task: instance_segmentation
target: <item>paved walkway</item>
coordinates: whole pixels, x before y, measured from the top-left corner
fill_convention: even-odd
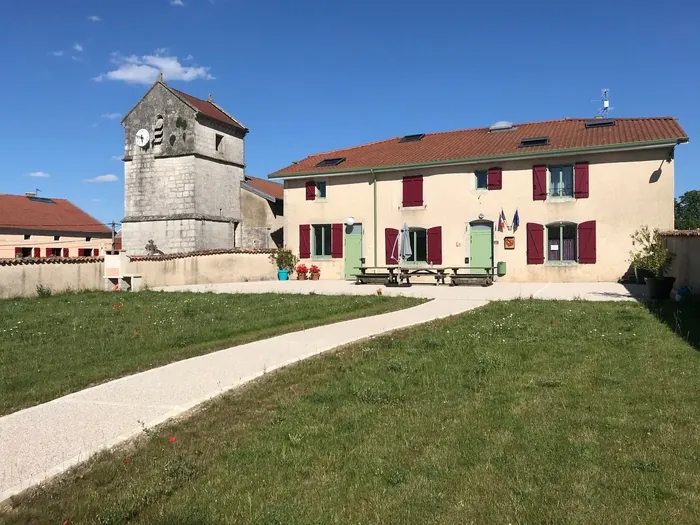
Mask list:
[[[458,288],[425,286],[397,289],[382,288],[386,296],[399,294],[434,298],[430,302],[405,310],[313,328],[239,346],[185,360],[106,383],[0,418],[0,501],[73,466],[100,450],[113,446],[137,435],[146,427],[152,427],[184,412],[209,399],[273,370],[320,353],[367,337],[461,313],[483,305],[491,300],[527,297],[570,299],[578,297],[595,300],[632,300],[631,292],[619,285],[597,283],[582,285],[527,284],[519,285],[500,284],[487,288]],[[267,292],[347,294],[375,294],[378,287],[353,285],[335,281],[293,282],[240,283],[228,285],[191,286],[186,289],[225,292]]]

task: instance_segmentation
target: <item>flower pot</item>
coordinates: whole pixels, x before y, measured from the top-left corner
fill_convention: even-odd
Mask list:
[[[298,276],[298,280],[307,280],[307,274],[305,273],[298,273],[297,276]]]
[[[660,279],[655,277],[646,277],[647,294],[650,299],[669,299],[675,281],[675,277],[665,277]]]
[[[320,272],[313,272],[309,275],[311,275],[311,280],[319,280],[320,276]]]
[[[277,276],[278,274],[278,280],[282,281],[290,279],[289,278],[289,271],[287,270],[278,269]]]

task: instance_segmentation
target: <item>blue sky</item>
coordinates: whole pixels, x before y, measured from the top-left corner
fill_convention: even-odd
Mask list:
[[[700,43],[699,2],[603,1],[578,2],[505,0],[500,2],[357,0],[351,2],[242,0],[27,0],[15,3],[0,19],[0,55],[5,73],[1,84],[4,124],[0,193],[19,193],[39,188],[42,196],[66,197],[105,222],[123,218],[123,165],[118,159],[123,152],[123,132],[119,120],[139,99],[156,77],[156,66],[163,67],[168,84],[205,99],[208,94],[250,129],[246,142],[247,174],[262,177],[308,154],[406,134],[486,126],[497,120],[525,121],[593,116],[599,106],[600,88],[610,88],[612,116],[677,116],[692,142],[676,148],[676,194],[698,187],[700,125],[698,100]]]

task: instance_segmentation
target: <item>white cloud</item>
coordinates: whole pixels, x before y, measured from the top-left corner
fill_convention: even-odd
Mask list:
[[[89,179],[85,179],[84,182],[93,183],[108,183],[115,182],[119,180],[117,176],[112,174],[103,175],[99,176]]]
[[[53,51],[51,54],[54,56],[60,57],[64,55],[64,51],[58,50],[60,51]]]
[[[50,177],[50,174],[40,171],[38,171],[29,173],[30,178],[31,177],[40,178],[46,178]]]
[[[111,61],[119,67],[92,79],[96,81],[111,80],[135,84],[152,84],[157,80],[159,71],[163,73],[164,80],[179,80],[188,82],[198,79],[211,79],[215,78],[209,73],[209,67],[199,66],[195,64],[188,66],[183,65],[177,56],[167,56],[167,49],[158,49],[154,54],[139,56],[135,55],[123,56],[118,53],[113,53]]]
[[[99,22],[103,20],[98,16],[96,15],[90,15],[92,16],[88,16],[88,19],[93,22]]]
[[[183,0],[170,0],[170,4],[176,6],[183,6],[185,5]]]
[[[120,113],[115,112],[113,113],[106,113],[101,115],[102,118],[104,118],[112,120],[118,119],[123,115]]]
[[[77,43],[76,42],[73,46],[73,49],[78,52],[82,52],[84,48],[83,47],[81,44]]]

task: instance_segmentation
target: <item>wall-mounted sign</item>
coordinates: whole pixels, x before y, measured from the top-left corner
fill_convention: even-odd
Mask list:
[[[508,237],[504,237],[504,248],[508,250],[511,250],[515,249],[515,237],[510,236]]]

